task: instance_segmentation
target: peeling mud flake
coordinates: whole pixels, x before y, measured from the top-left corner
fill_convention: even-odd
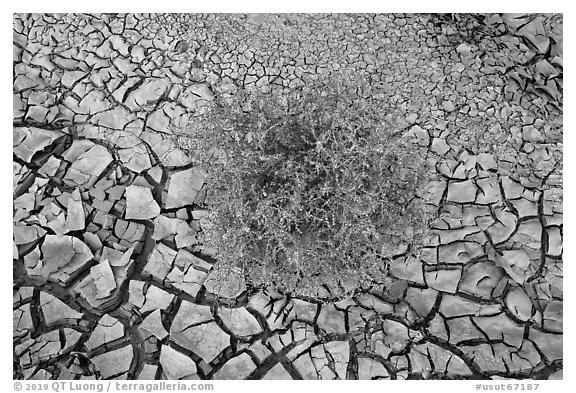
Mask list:
[[[525,250],[507,250],[502,253],[502,256],[497,256],[495,261],[497,265],[502,267],[510,277],[519,284],[522,285],[531,274],[530,265],[531,267],[531,261],[529,256]]]
[[[127,278],[127,274],[133,262],[130,257],[134,249],[132,247],[123,253],[119,251],[104,247],[100,257],[100,263],[92,267],[90,273],[86,278],[75,285],[74,291],[87,301],[90,306],[104,312],[114,305],[117,300],[122,294],[120,288]]]
[[[315,367],[314,363],[312,362],[311,355],[307,353],[305,353],[296,359],[293,363],[294,366],[304,380],[315,380],[320,379]]]
[[[57,281],[66,284],[70,282],[73,276],[80,272],[93,257],[92,253],[86,244],[76,238],[69,236],[64,236],[46,235],[44,242],[41,247],[43,257],[34,268],[28,268],[28,274],[34,276],[39,276],[46,280]]]
[[[157,337],[160,341],[164,339],[169,335],[165,329],[162,323],[161,318],[161,309],[157,309],[147,316],[140,325],[140,329],[143,329]]]
[[[27,340],[21,344],[16,346],[15,353],[20,356],[20,364],[24,367],[33,366],[52,359],[57,356],[69,352],[72,348],[77,343],[80,338],[80,333],[72,329],[66,328],[62,330],[64,341],[60,337],[60,331],[54,330],[44,334],[35,339],[31,339]]]
[[[526,293],[522,288],[516,287],[509,291],[505,298],[505,302],[507,307],[511,313],[519,319],[523,321],[527,321],[532,317],[534,309],[533,305],[531,300]]]
[[[195,168],[189,169],[174,173],[170,176],[166,205],[166,209],[177,208],[193,204],[197,194],[202,188],[206,175],[202,170]]]
[[[454,294],[457,290],[462,274],[462,269],[459,267],[455,267],[457,268],[434,270],[436,271],[427,271],[425,274],[426,283],[432,288],[440,291]]]
[[[126,149],[121,149],[118,151],[119,159],[127,168],[136,173],[141,173],[151,168],[152,165],[148,151],[142,143]]]
[[[253,372],[256,368],[255,364],[248,354],[244,353],[240,355],[231,359],[223,365],[224,366],[217,371],[214,376],[214,380],[235,380],[244,379]]]
[[[165,78],[149,78],[142,83],[137,89],[130,94],[126,102],[129,107],[134,110],[138,110],[142,107],[153,105],[167,92],[171,84],[169,80]]]
[[[115,318],[107,314],[105,314],[98,322],[89,339],[85,342],[85,346],[89,349],[92,350],[100,346],[118,339],[124,336],[124,326]]]
[[[46,234],[46,230],[41,227],[37,225],[23,225],[17,224],[13,226],[13,236],[15,245],[22,245],[34,242]]]
[[[132,185],[126,188],[126,212],[125,219],[133,219],[144,220],[153,218],[159,215],[160,211],[160,208],[154,199],[149,188]]]
[[[68,231],[72,231],[83,230],[85,227],[85,214],[83,206],[82,200],[79,189],[77,187],[71,195],[68,201],[66,222],[65,224]]]
[[[170,336],[173,341],[179,345],[195,353],[200,356],[207,362],[211,361],[224,349],[229,346],[229,336],[224,332],[220,328],[213,320],[212,316],[207,306],[198,306],[188,302],[184,302],[179,311],[170,329]]]
[[[255,317],[244,308],[236,308],[232,309],[226,308],[219,308],[218,315],[224,323],[231,331],[234,335],[247,337],[262,332],[262,329]]]
[[[321,306],[321,311],[318,317],[317,323],[319,328],[323,330],[327,333],[345,333],[345,318],[344,313],[336,309],[333,305],[329,304],[325,304]]]
[[[107,379],[119,376],[127,372],[130,368],[134,359],[134,352],[131,344],[118,349],[96,356],[91,359],[102,378]]]
[[[150,286],[146,292],[145,297],[146,300],[140,309],[140,313],[145,313],[149,311],[162,309],[167,309],[175,296],[155,286]]]
[[[25,304],[18,308],[13,310],[13,335],[15,339],[26,336],[34,330],[34,327],[31,314],[30,313],[30,304]]]
[[[173,269],[170,272],[166,277],[167,282],[175,288],[195,297],[202,286],[206,278],[208,273],[198,269],[203,268],[211,268],[211,266],[206,263],[187,251],[180,248],[176,257]]]
[[[389,374],[386,369],[381,363],[374,359],[362,357],[358,358],[358,379],[361,380],[386,379],[389,379]]]
[[[264,377],[261,379],[266,380],[291,380],[293,379],[284,366],[280,363],[278,363],[268,371]]]
[[[454,182],[449,184],[448,191],[447,200],[458,203],[473,203],[476,198],[476,187],[471,180],[460,182]]]
[[[66,183],[72,186],[81,186],[87,188],[92,187],[96,182],[98,178],[113,160],[113,159],[109,151],[104,146],[94,144],[73,161],[68,171],[63,179]]]
[[[72,320],[69,322],[74,322],[82,318],[83,314],[74,310],[55,297],[45,292],[40,292],[40,304],[45,321],[49,326],[60,321],[64,322],[67,320]]]
[[[91,276],[94,281],[98,293],[96,297],[98,299],[106,297],[116,288],[115,278],[109,263],[107,260],[102,260],[99,264],[91,268]]]
[[[144,364],[144,365],[142,370],[138,376],[138,380],[153,380],[157,379],[155,377],[157,372],[158,366],[149,364]]]
[[[170,272],[172,268],[174,259],[176,258],[177,252],[162,243],[158,243],[151,253],[145,267],[144,266],[143,272],[161,281],[163,281]]]
[[[166,345],[162,345],[159,362],[165,375],[168,380],[176,380],[191,376],[196,373],[196,364],[189,357]]]
[[[342,341],[333,341],[328,343],[324,344],[324,348],[329,355],[334,365],[334,369],[338,377],[343,380],[346,379],[346,372],[348,365],[350,353],[350,347],[348,342]]]
[[[29,128],[15,128],[13,134],[14,143],[13,148],[14,154],[25,162],[30,163],[34,155],[55,142],[59,138],[64,137],[63,133],[55,131],[33,127]]]
[[[179,331],[172,327],[170,335],[172,340],[179,345],[195,353],[207,362],[213,361],[222,351],[230,346],[230,336],[223,331],[214,321],[185,328]]]

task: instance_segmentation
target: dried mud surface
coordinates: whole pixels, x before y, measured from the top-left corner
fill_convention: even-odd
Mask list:
[[[13,242],[13,374],[16,379],[429,379],[562,378],[563,297],[562,280],[562,17],[557,15],[183,15],[53,15],[14,15]],[[361,74],[373,83],[398,127],[419,139],[438,175],[428,186],[430,204],[437,213],[436,235],[419,260],[398,261],[389,280],[336,304],[249,289],[240,276],[220,274],[201,238],[205,178],[175,141],[205,102],[222,90],[253,85],[263,89],[296,87],[315,75],[328,74],[343,68]]]

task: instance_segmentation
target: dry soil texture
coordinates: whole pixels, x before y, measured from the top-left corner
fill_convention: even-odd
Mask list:
[[[562,104],[562,16],[556,15],[100,15],[14,15],[13,58],[13,225],[13,374],[18,379],[408,379],[561,378],[563,325]],[[343,69],[357,73],[368,79],[399,130],[411,133],[426,150],[437,177],[428,186],[430,202],[438,217],[434,225],[436,234],[421,257],[393,265],[391,279],[336,304],[248,289],[239,274],[219,271],[200,242],[204,178],[175,140],[214,93],[252,85],[264,89],[293,89],[313,77]]]

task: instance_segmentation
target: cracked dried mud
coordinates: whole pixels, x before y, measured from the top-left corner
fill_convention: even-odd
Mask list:
[[[429,15],[297,14],[264,15],[136,14],[14,14],[13,22],[13,374],[15,379],[451,379],[561,378],[563,361],[562,16],[550,14]],[[192,165],[188,154],[175,142],[207,101],[232,88],[293,89],[316,75],[328,75],[342,69],[359,74],[374,86],[395,124],[425,148],[435,176],[427,186],[427,203],[438,216],[433,225],[434,235],[419,257],[392,266],[390,280],[334,303],[250,288],[238,272],[221,272],[201,237],[206,175]]]

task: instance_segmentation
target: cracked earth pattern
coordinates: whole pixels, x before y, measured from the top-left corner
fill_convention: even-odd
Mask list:
[[[562,378],[563,252],[562,173],[562,17],[557,15],[179,15],[27,15],[14,15],[13,242],[13,374],[16,379],[409,379]],[[214,93],[251,85],[265,90],[295,88],[315,76],[341,69],[359,73],[377,88],[384,109],[428,151],[428,161],[437,174],[427,188],[430,206],[436,212],[435,235],[420,257],[392,265],[390,280],[335,304],[248,288],[240,276],[219,274],[208,246],[202,246],[204,178],[175,140]]]

